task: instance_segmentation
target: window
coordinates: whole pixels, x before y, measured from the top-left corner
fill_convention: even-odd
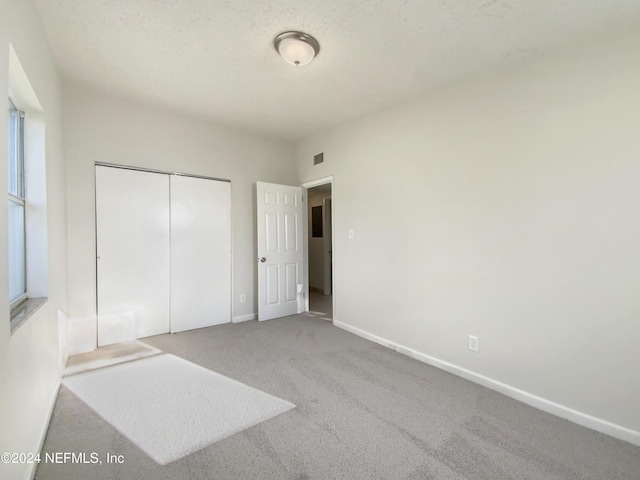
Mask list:
[[[9,98],[8,178],[8,238],[9,254],[8,258],[9,268],[9,297],[12,307],[26,298],[27,289],[26,266],[25,203],[24,152],[24,112],[18,110],[13,102]]]
[[[8,178],[8,222],[7,226],[8,254],[7,270],[4,274],[9,281],[10,327],[12,333],[26,322],[47,300],[48,290],[48,255],[46,161],[45,154],[46,124],[43,108],[14,49],[9,45],[8,119],[7,166]]]

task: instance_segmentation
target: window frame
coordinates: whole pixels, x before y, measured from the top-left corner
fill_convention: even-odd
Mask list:
[[[19,108],[18,102],[15,101],[10,94],[8,98],[9,124],[9,129],[12,128],[11,124],[15,122],[15,136],[12,143],[10,139],[9,145],[14,144],[14,151],[8,150],[7,154],[8,166],[8,202],[12,202],[22,207],[23,218],[22,225],[23,230],[22,234],[24,258],[23,259],[23,274],[24,282],[22,286],[23,291],[19,296],[12,300],[10,298],[10,310],[13,310],[26,300],[28,296],[27,263],[27,224],[26,220],[27,212],[25,172],[25,112]],[[15,194],[11,191],[15,184]],[[12,111],[15,115],[15,121],[12,117]]]

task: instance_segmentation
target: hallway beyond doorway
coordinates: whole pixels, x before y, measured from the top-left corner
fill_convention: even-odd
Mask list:
[[[309,291],[309,313],[327,320],[333,321],[333,310],[332,295],[326,295],[313,291]]]

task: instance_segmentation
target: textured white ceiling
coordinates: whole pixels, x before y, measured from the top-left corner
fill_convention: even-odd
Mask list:
[[[640,24],[640,1],[636,0],[296,0],[37,0],[55,56],[64,75],[99,88],[206,116],[223,123],[287,139],[292,139],[427,94],[430,90],[461,77],[509,63],[565,43]],[[273,37],[286,30],[302,30],[318,38],[322,52],[310,65],[297,69],[285,63],[273,49]]]

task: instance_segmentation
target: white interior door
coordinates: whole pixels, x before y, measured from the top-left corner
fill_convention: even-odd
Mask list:
[[[258,320],[266,320],[299,313],[304,310],[303,286],[302,281],[303,277],[302,192],[301,187],[297,187],[257,182],[258,288]]]
[[[170,321],[169,294],[170,283],[169,192],[169,176],[160,174],[101,166],[96,166],[97,287],[98,329],[98,346],[169,332]]]
[[[231,322],[231,222],[230,183],[206,179],[172,175],[171,180],[171,332],[177,332]]]

